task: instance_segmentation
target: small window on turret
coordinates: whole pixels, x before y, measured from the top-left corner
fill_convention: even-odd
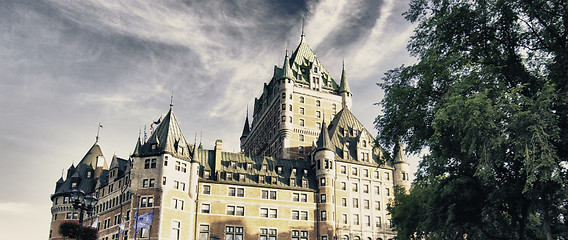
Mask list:
[[[304,103],[305,102],[304,97],[300,97],[299,99],[300,103]]]

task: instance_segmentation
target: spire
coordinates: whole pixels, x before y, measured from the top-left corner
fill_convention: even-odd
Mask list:
[[[301,34],[301,38],[303,39],[305,35],[304,29],[305,27],[305,18],[302,18],[302,23]]]
[[[101,123],[99,121],[97,132],[96,138],[96,142],[98,142],[99,137],[100,129],[101,128],[103,127]]]
[[[345,64],[343,61],[343,66],[341,78],[339,93],[345,92],[350,93],[350,91],[347,80],[345,69]]]
[[[332,146],[328,131],[327,126],[324,119],[320,133],[317,143],[317,147],[316,151],[323,150],[332,150]]]
[[[247,112],[245,121],[242,133],[241,138],[246,138],[250,132],[250,128],[248,116],[248,105],[247,107]]]
[[[173,89],[172,92],[170,102],[170,111],[173,107]]]
[[[283,69],[282,67],[283,71],[282,79],[286,79],[286,78],[291,80],[295,80],[292,70],[290,66],[290,63],[288,55],[288,50],[286,50],[285,61],[284,59]]]
[[[141,148],[142,148],[140,135],[140,133],[134,150],[133,155],[139,155],[141,152]]]

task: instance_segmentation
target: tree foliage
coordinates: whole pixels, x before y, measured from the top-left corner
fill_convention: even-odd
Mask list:
[[[380,85],[385,90],[385,97],[381,102],[384,113],[377,117],[376,125],[381,133],[379,141],[386,147],[400,139],[408,145],[407,149],[413,153],[427,148],[430,152],[420,163],[414,186],[409,195],[399,192],[390,210],[400,238],[407,239],[421,236],[430,239],[460,239],[466,236],[471,239],[568,239],[566,222],[568,162],[568,2],[564,0],[520,0],[516,1],[494,0],[413,0],[404,17],[418,25],[408,47],[409,52],[419,60],[415,65],[398,67],[388,72]]]
[[[61,224],[59,229],[59,233],[63,236],[67,238],[86,240],[96,240],[98,235],[98,230],[93,228],[81,226],[80,222],[74,221],[66,221]]]

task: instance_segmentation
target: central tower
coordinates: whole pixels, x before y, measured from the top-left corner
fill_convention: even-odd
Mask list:
[[[351,106],[351,93],[348,86],[344,67],[342,71],[341,81],[339,86],[305,41],[305,37],[302,33],[299,45],[289,57],[287,52],[282,67],[275,66],[272,78],[268,84],[264,84],[263,92],[260,97],[255,98],[252,123],[249,127],[248,114],[241,138],[241,149],[245,154],[254,155],[262,155],[290,159],[304,159],[313,149],[314,143],[318,137],[324,120],[331,121],[340,110]]]

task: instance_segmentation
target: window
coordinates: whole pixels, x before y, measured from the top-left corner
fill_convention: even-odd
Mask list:
[[[171,239],[179,240],[180,239],[181,227],[181,223],[180,221],[172,220],[172,227],[170,240]]]
[[[292,210],[292,220],[299,220],[299,211],[297,210]]]
[[[286,104],[282,104],[282,110],[286,110]]]
[[[184,208],[184,200],[175,198],[172,198],[172,207],[177,210],[183,210]]]
[[[299,97],[299,99],[300,103],[304,103],[305,101],[304,97],[300,96],[302,97]]]
[[[209,240],[209,225],[201,224],[199,227],[199,240]]]
[[[211,213],[210,209],[211,210],[210,204],[206,203],[202,203],[201,208],[201,213],[205,213],[207,214]]]
[[[322,127],[321,123],[320,122],[316,122],[316,125],[317,129],[321,129]]]
[[[325,186],[326,184],[326,179],[324,178],[320,178],[320,186]]]
[[[370,204],[369,200],[365,199],[364,201],[363,199],[363,208],[368,209],[370,209]]]
[[[317,118],[321,118],[321,112],[320,111],[316,111],[316,116]]]
[[[156,161],[158,161],[154,158],[155,159],[147,159],[146,158],[144,167],[145,169],[156,168]]]
[[[276,191],[262,190],[261,191],[261,195],[262,199],[271,199],[276,200]]]
[[[388,172],[385,172],[384,175],[385,180],[390,180],[390,176]]]
[[[187,168],[187,164],[185,163],[179,162],[181,161],[176,161],[175,169],[176,171],[180,171],[185,173]]]
[[[379,186],[375,186],[374,189],[375,189],[374,192],[377,196],[378,195],[380,194],[380,187]]]
[[[152,197],[140,197],[140,207],[153,207],[154,203],[154,198]]]
[[[277,209],[269,208],[260,208],[260,217],[269,218],[277,218]]]
[[[392,221],[393,220],[389,219],[387,221],[387,226],[391,228],[393,227]]]
[[[231,161],[230,166],[231,164],[231,168],[236,169],[237,167],[237,162],[235,161]]]
[[[325,211],[320,211],[320,220],[322,221],[326,221],[327,219],[327,212]]]
[[[346,174],[346,166],[342,165],[340,168],[340,173],[342,174]]]
[[[364,169],[363,172],[363,176],[365,177],[369,177],[369,170],[368,169]]]
[[[260,231],[259,240],[276,240],[277,238],[277,229],[269,228],[260,228]]]
[[[367,226],[371,226],[370,217],[370,215],[365,215],[364,220],[364,225]]]
[[[300,134],[299,137],[299,141],[302,141],[302,143],[305,139],[304,135]]]
[[[209,185],[203,185],[203,194],[211,194],[211,186]]]
[[[185,191],[185,184],[184,182],[176,181],[174,179],[174,188],[178,190]]]
[[[292,236],[291,240],[308,240],[308,231],[292,230],[292,232],[291,236]]]
[[[307,202],[307,194],[300,194],[300,201],[303,202]]]
[[[237,188],[237,197],[244,197],[244,188]]]
[[[337,108],[337,106],[334,102],[332,105],[332,110],[336,110]]]
[[[305,113],[305,109],[302,107],[299,108],[299,113],[302,115],[306,114]]]
[[[307,188],[308,186],[308,181],[306,179],[302,179],[302,187]]]
[[[292,193],[292,201],[297,202],[299,202],[299,195],[300,197],[299,193]]]
[[[316,106],[321,106],[321,104],[320,100],[316,100],[315,104],[316,102]]]
[[[380,210],[381,208],[381,206],[380,201],[375,201],[375,210]]]
[[[235,215],[235,206],[227,205],[226,214],[229,215]]]
[[[306,211],[301,211],[300,214],[300,219],[303,220],[308,220],[308,212]]]
[[[378,171],[374,171],[374,175],[375,179],[379,179],[379,172]]]
[[[357,198],[353,198],[353,208],[358,208],[359,206],[359,202]]]
[[[163,177],[163,180],[162,185],[166,185],[166,179],[167,181],[166,177]]]
[[[358,174],[358,169],[354,167],[352,167],[352,174],[353,176],[357,176]]]
[[[263,164],[261,170],[261,171],[265,172],[269,169],[268,168],[267,164]]]
[[[320,203],[326,203],[326,194],[321,194],[320,197]]]
[[[210,178],[210,171],[208,170],[204,170],[203,174],[203,178],[208,179]]]
[[[236,196],[236,188],[234,187],[229,187],[228,190],[228,196]]]
[[[354,192],[358,192],[358,184],[356,183],[352,183],[352,191]]]
[[[341,185],[341,190],[346,190],[346,182],[342,182],[340,183]]]
[[[347,198],[342,198],[341,202],[341,206],[342,206],[346,207],[347,205]]]
[[[384,189],[386,190],[386,196],[390,196],[390,189],[388,188]]]
[[[305,126],[305,120],[303,119],[299,119],[299,125],[301,126]]]
[[[148,238],[149,240],[149,228],[141,228],[140,238]]]
[[[271,184],[277,184],[277,177],[276,176],[272,176],[271,178],[270,176],[271,182]]]
[[[359,216],[358,214],[354,214],[353,217],[353,225],[358,225],[360,224],[359,220]]]
[[[369,193],[369,185],[365,184],[363,186],[363,193]]]
[[[226,175],[226,180],[231,181],[233,180],[233,173],[227,172]]]
[[[236,226],[226,226],[225,229],[225,240],[243,240],[244,227]]]
[[[341,221],[343,224],[347,224],[347,214],[342,214]]]
[[[377,227],[381,227],[381,218],[379,217],[374,218],[376,219],[375,222],[375,226]]]

